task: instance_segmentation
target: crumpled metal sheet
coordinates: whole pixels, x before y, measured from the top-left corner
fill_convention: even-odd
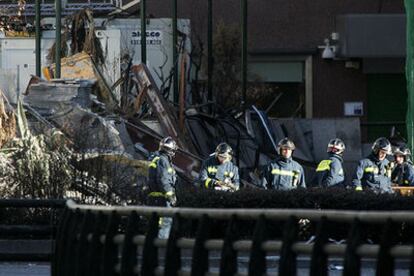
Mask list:
[[[159,141],[163,138],[154,132],[138,120],[132,119],[126,123],[127,130],[132,140],[135,144],[138,144],[149,152],[157,151],[158,149]],[[181,148],[180,148],[173,160],[173,163],[178,173],[189,182],[193,182],[198,176],[201,165],[201,159],[197,156],[188,152]]]
[[[168,105],[166,101],[162,96],[158,88],[147,67],[143,64],[141,64],[132,66],[131,71],[134,75],[139,84],[140,89],[146,91],[146,95],[147,101],[151,106],[157,117],[157,118],[161,125],[163,132],[172,137],[177,143],[179,147],[187,151],[191,150],[191,141],[186,141],[185,135],[183,135],[178,126],[176,117]]]

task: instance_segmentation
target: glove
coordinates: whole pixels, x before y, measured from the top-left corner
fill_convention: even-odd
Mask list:
[[[355,191],[363,191],[363,190],[362,186],[359,186],[359,185],[355,187]]]

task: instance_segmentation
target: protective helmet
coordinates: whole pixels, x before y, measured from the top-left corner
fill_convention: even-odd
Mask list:
[[[284,139],[280,140],[277,146],[277,151],[280,155],[281,153],[281,149],[285,148],[286,149],[291,149],[292,151],[295,150],[295,144],[288,138],[282,138]]]
[[[340,154],[340,156],[344,152],[346,147],[345,146],[344,142],[340,139],[338,138],[334,138],[336,139],[331,139],[328,144],[327,148],[327,152],[333,153],[336,154]]]
[[[220,143],[216,148],[215,153],[217,157],[219,156],[225,158],[231,158],[233,155],[233,151],[231,147],[231,146],[226,143],[222,142],[224,143]]]
[[[394,155],[400,155],[404,156],[405,159],[409,158],[411,156],[411,152],[409,148],[405,145],[401,145],[403,146],[397,147],[394,149]]]
[[[165,137],[167,138],[162,139],[159,144],[159,151],[167,153],[170,157],[174,157],[176,152],[178,149],[177,143],[170,137]]]
[[[373,144],[372,147],[372,151],[376,156],[380,150],[382,150],[386,151],[387,154],[391,154],[392,152],[391,144],[387,138],[381,137],[382,138],[378,138]]]

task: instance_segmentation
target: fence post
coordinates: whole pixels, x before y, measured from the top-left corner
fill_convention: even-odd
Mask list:
[[[356,218],[353,223],[347,239],[347,245],[345,254],[344,259],[344,267],[343,276],[359,276],[361,272],[361,263],[360,258],[356,252],[357,248],[362,242],[362,227],[360,221]]]
[[[385,225],[383,233],[380,244],[380,247],[377,259],[377,263],[376,276],[394,276],[394,259],[390,252],[391,247],[396,244],[396,236],[398,232],[397,224],[390,219],[388,219]]]
[[[106,229],[105,234],[105,240],[103,248],[103,262],[101,267],[102,271],[102,275],[107,276],[114,276],[118,274],[115,271],[115,266],[117,262],[117,254],[118,252],[117,247],[114,243],[114,237],[117,232],[119,224],[119,217],[115,210],[113,211],[110,216],[108,220]]]
[[[322,217],[321,221],[319,223],[315,241],[312,252],[311,261],[310,276],[327,276],[328,274],[327,268],[328,262],[327,258],[328,258],[327,254],[324,251],[324,247],[328,240],[327,225],[328,223],[326,217]]]
[[[178,239],[181,238],[182,232],[182,217],[177,213],[174,217],[172,226],[167,245],[165,259],[165,270],[164,275],[178,275],[178,272],[181,268],[181,251],[177,244]]]
[[[68,232],[66,238],[68,242],[65,251],[66,253],[64,262],[65,264],[62,276],[63,275],[73,276],[74,272],[75,264],[77,259],[76,256],[76,250],[78,241],[77,240],[77,229],[80,224],[83,217],[79,209],[76,209],[72,222],[68,226]]]
[[[158,265],[158,250],[153,241],[157,238],[160,218],[156,213],[153,213],[150,220],[149,224],[149,228],[146,235],[145,242],[143,250],[142,265],[142,270],[141,275],[155,275],[155,270]]]
[[[257,275],[262,275],[266,273],[266,252],[262,249],[262,245],[265,240],[267,240],[268,231],[267,230],[265,217],[262,214],[257,221],[252,239],[252,246],[250,254],[250,258],[248,271],[248,275],[252,276]]]
[[[227,275],[235,275],[237,272],[237,251],[233,247],[233,243],[239,238],[237,230],[238,223],[237,219],[235,215],[233,215],[230,220],[227,229],[226,234],[223,245],[221,254],[220,269],[220,275],[226,276]]]
[[[87,247],[88,243],[87,237],[92,228],[93,222],[93,216],[90,210],[89,209],[83,217],[82,223],[80,228],[80,232],[78,246],[76,252],[76,256],[77,260],[75,264],[75,270],[74,268],[75,274],[73,275],[78,276],[85,275],[86,261],[85,263],[86,258],[85,254],[87,251],[88,245]]]
[[[67,208],[65,208],[62,218],[61,222],[60,222],[56,238],[52,265],[52,276],[56,276],[64,274],[63,273],[62,267],[64,259],[64,250],[66,242],[67,229],[73,215],[73,212],[71,211]]]
[[[205,242],[209,236],[211,220],[209,218],[205,213],[200,220],[198,225],[195,243],[193,250],[192,261],[191,276],[205,275],[208,271],[208,251],[205,247]]]
[[[99,210],[98,214],[94,214],[95,220],[95,226],[92,233],[91,240],[89,244],[89,248],[87,256],[87,271],[86,275],[100,275],[99,263],[101,263],[102,251],[102,245],[100,242],[100,237],[102,233],[102,228],[104,227],[106,218],[104,214]]]
[[[139,217],[136,211],[132,211],[128,219],[128,223],[123,244],[122,256],[121,261],[121,276],[131,276],[135,275],[134,270],[135,265],[136,267],[137,261],[137,245],[133,241],[134,235],[138,234],[139,226]]]
[[[296,275],[296,253],[292,250],[292,246],[297,239],[298,235],[298,219],[292,216],[286,223],[285,228],[284,226],[283,243],[282,248],[280,253],[279,270],[279,275],[288,275],[292,276]]]

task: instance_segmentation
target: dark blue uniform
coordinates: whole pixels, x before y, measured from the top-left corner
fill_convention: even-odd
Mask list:
[[[300,187],[306,187],[305,181],[305,177],[303,169],[301,165],[295,161],[290,158],[288,159],[281,157],[277,157],[275,160],[270,162],[267,166],[264,172],[264,179],[263,183],[264,187],[268,189],[283,190],[289,190]]]
[[[414,169],[412,161],[408,161],[398,165],[393,169],[391,177],[392,183],[394,183],[400,186],[414,186]]]
[[[213,188],[218,180],[224,182],[228,181],[232,183],[239,190],[240,183],[239,176],[238,167],[230,161],[221,164],[218,160],[216,156],[212,156],[203,162],[203,163],[199,177],[198,181],[200,185],[205,188]]]
[[[345,177],[343,167],[343,160],[342,156],[336,154],[330,153],[328,159],[321,161],[316,169],[316,185],[320,187],[344,187],[344,183]]]
[[[149,165],[149,191],[147,200],[147,204],[151,206],[171,207],[171,206],[175,201],[175,195],[176,173],[172,165],[171,159],[165,152],[154,152],[148,160],[152,162]],[[160,228],[158,235],[159,238],[168,238],[172,223],[172,217],[161,217],[159,222]]]
[[[169,156],[162,152],[156,152],[150,155],[150,160],[151,162],[149,166],[149,188],[150,192],[149,196],[156,197],[163,197],[167,198],[174,195],[175,193],[176,173]]]
[[[392,192],[391,185],[391,180],[389,176],[389,161],[386,159],[380,162],[374,154],[370,154],[367,158],[360,160],[353,180],[353,184],[357,190],[361,189],[366,190],[371,190],[378,193],[387,193]]]

